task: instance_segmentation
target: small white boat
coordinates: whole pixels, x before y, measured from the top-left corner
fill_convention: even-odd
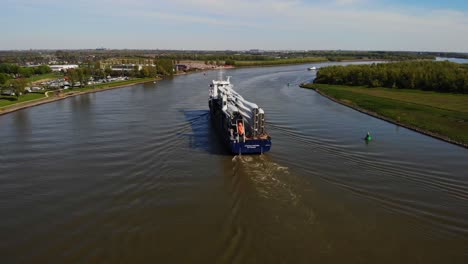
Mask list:
[[[314,66],[315,67],[311,67],[307,69],[310,71],[314,71],[318,69]]]

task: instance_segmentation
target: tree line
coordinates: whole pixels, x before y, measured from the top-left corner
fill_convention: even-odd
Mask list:
[[[5,86],[10,86],[14,87],[19,86],[28,80],[22,81],[24,80],[17,80],[27,78],[37,74],[44,74],[52,72],[51,68],[47,65],[43,65],[32,67],[21,67],[17,65],[13,64],[5,63],[0,63],[0,87]]]
[[[429,61],[410,61],[406,62],[386,63],[366,65],[331,66],[322,68],[318,71],[315,83],[357,86],[378,87],[382,87],[404,89],[416,89],[441,92],[468,93],[468,65],[464,64],[459,64],[446,61],[439,62]]]
[[[169,76],[173,74],[174,65],[172,60],[162,59],[157,61],[156,66],[145,66],[141,67],[135,66],[134,68],[127,71],[115,71],[109,66],[102,68],[100,62],[89,62],[81,64],[79,68],[69,69],[63,73],[73,88],[79,81],[80,87],[85,87],[88,83],[91,77],[98,79],[104,79],[108,76],[116,77],[119,76],[125,76],[135,78],[155,77],[159,75]],[[50,66],[44,65],[33,67],[23,67],[13,64],[2,63],[0,66],[0,90],[7,88],[12,91],[18,96],[24,93],[26,87],[30,83],[28,78],[35,74],[42,74],[51,72]]]
[[[134,78],[140,78],[155,77],[159,75],[169,76],[173,75],[174,64],[172,60],[160,59],[162,60],[158,60],[156,66],[144,66],[140,68],[136,64],[133,68],[126,71],[114,71],[110,66],[106,66],[103,70],[100,62],[90,63],[86,63],[82,64],[79,68],[69,69],[65,74],[72,87],[79,81],[81,87],[86,86],[88,81],[91,77],[99,79],[104,79],[108,76],[114,77],[123,76]]]
[[[317,57],[326,58],[330,61],[335,61],[359,59],[376,60],[393,60],[397,61],[421,59],[435,59],[434,55],[420,52],[400,52],[378,51],[294,51],[284,52],[268,51],[244,52],[240,53],[232,51],[221,51],[208,53],[199,51],[183,52],[174,51],[158,55],[158,57],[176,60],[221,61],[226,61],[230,60],[235,61],[270,61],[284,59],[300,59]]]
[[[42,65],[31,67],[22,67],[15,64],[4,63],[0,63],[0,73],[8,74],[13,75],[19,75],[22,77],[29,77],[35,74],[44,74],[52,72],[51,68],[47,65]]]

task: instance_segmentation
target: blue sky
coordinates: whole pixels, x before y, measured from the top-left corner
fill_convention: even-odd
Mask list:
[[[367,50],[411,50],[468,52],[468,1],[456,0],[449,1],[355,0],[189,0],[83,0],[79,1],[47,0],[0,0],[0,21],[3,33],[0,42],[0,49],[70,49],[103,47],[111,48],[162,49],[213,49],[217,50],[274,49],[334,49]]]

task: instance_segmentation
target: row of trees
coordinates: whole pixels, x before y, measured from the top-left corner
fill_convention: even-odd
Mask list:
[[[48,55],[38,51],[0,51],[0,63],[12,63],[23,64],[27,63],[38,64],[47,64],[49,61]]]
[[[11,80],[9,81],[10,87],[12,90],[16,95],[18,97],[22,94],[24,94],[26,86],[28,85],[28,80],[24,78],[19,78],[17,79]]]
[[[314,82],[318,83],[357,86],[380,87],[408,89],[414,89],[429,90],[443,92],[468,93],[468,65],[454,63],[446,61],[442,62],[424,61],[411,61],[409,62],[387,63],[364,65],[332,66],[320,69]]]
[[[218,60],[213,61],[209,60],[205,60],[204,63],[204,64],[209,65],[214,65],[218,66],[227,65],[234,65],[236,61],[229,59],[224,62],[222,62]],[[228,63],[232,63],[233,64],[228,64]]]
[[[13,64],[5,63],[1,63],[0,66],[0,73],[8,74],[19,75],[22,77],[29,77],[35,74],[43,74],[52,72],[51,68],[47,65],[43,65],[32,67],[21,67],[17,65]]]
[[[102,79],[108,76],[114,76],[112,77],[121,76],[134,77],[138,78],[155,77],[158,75],[172,76],[173,74],[174,64],[172,60],[166,59],[160,59],[156,61],[156,66],[146,66],[140,67],[136,66],[132,69],[127,71],[113,71],[109,66],[102,70],[100,62],[82,64],[80,68],[70,69],[67,71],[66,76],[73,87],[79,81],[81,86],[85,86],[90,77],[93,77],[98,79]]]
[[[212,62],[230,60],[250,61],[251,60],[269,60],[274,59],[274,57],[263,55],[239,54],[225,54],[221,53],[217,54],[210,54],[188,53],[180,53],[182,54],[174,53],[169,54],[165,54],[158,57],[165,59],[169,59],[178,61],[183,60],[194,60],[199,61]]]
[[[172,76],[174,71],[174,61],[171,59],[157,59],[159,60],[155,60],[156,67],[157,69],[157,73],[161,75]]]
[[[77,68],[73,69],[70,69],[68,70],[66,75],[72,87],[74,87],[77,82],[80,82],[80,84],[82,87],[86,86],[91,75],[91,72],[89,68]]]
[[[4,86],[6,84],[8,80],[12,79],[11,75],[9,74],[4,73],[0,73],[0,87]]]
[[[103,70],[100,62],[90,62],[82,64],[79,69],[72,69],[67,72],[67,77],[78,80],[83,78],[88,79],[92,76],[92,77],[100,79],[106,78],[108,76],[116,77],[117,76],[123,76],[140,78],[151,77],[155,77],[159,75],[169,76],[173,75],[174,64],[173,60],[165,59],[154,60],[155,66],[144,66],[140,69],[136,64],[134,68],[127,71],[113,71],[109,64]],[[122,63],[126,63],[130,61],[123,61],[122,59]]]
[[[7,86],[8,88],[8,90],[14,92],[17,98],[22,94],[24,94],[25,90],[25,89],[29,84],[29,83],[28,79],[24,78],[18,78],[16,79],[9,79],[4,82],[2,86],[0,86],[0,94]]]
[[[13,64],[5,63],[0,63],[0,87],[7,87],[14,86],[13,83],[16,83],[15,79],[19,79],[28,78],[34,75],[39,74],[44,74],[52,72],[49,66],[45,65],[42,65],[34,67],[21,67],[17,65]]]
[[[401,61],[409,60],[426,59],[432,60],[436,58],[433,55],[425,53],[419,52],[406,52],[384,51],[345,51],[339,50],[337,51],[310,51],[304,52],[304,56],[318,56],[327,57],[331,61],[336,61],[354,59],[382,60]]]
[[[173,60],[167,59],[158,59],[156,66],[143,66],[140,70],[140,67],[136,66],[131,70],[127,71],[114,71],[109,67],[102,69],[100,62],[89,62],[81,64],[79,68],[70,69],[64,74],[73,88],[79,81],[81,87],[86,86],[91,77],[98,79],[103,79],[109,76],[122,76],[142,78],[149,77],[155,77],[158,75],[164,75],[169,76],[174,74],[174,64]],[[2,63],[0,66],[0,89],[7,89],[13,91],[18,96],[24,93],[25,89],[29,81],[27,78],[35,74],[42,74],[51,72],[50,67],[43,65],[35,67],[20,67],[14,64]]]
[[[175,51],[174,52],[161,55],[159,57],[177,60],[227,61],[229,60],[238,61],[268,61],[280,59],[305,58],[317,57],[326,58],[331,61],[349,60],[356,59],[383,60],[394,60],[399,61],[421,59],[435,59],[434,55],[430,54],[415,52],[399,52],[377,51],[293,51],[285,52],[261,51],[239,53],[230,51],[220,52],[221,51],[208,53],[204,52],[186,52],[182,53]]]
[[[218,51],[148,50],[100,50],[56,50],[0,51],[0,62],[13,63],[23,65],[27,63],[34,64],[48,64],[52,62],[62,63],[79,64],[83,62],[90,61],[94,62],[112,58],[128,58],[132,60],[139,57],[142,61],[151,58],[157,58],[177,60],[181,60],[214,61],[218,60],[223,61],[230,59],[237,61],[246,61],[269,60],[277,58],[294,58],[325,57],[331,60],[358,59],[385,60],[403,60],[426,59],[434,59],[434,56],[445,57],[468,58],[468,54],[456,53],[426,52],[407,52],[385,51],[366,51],[328,50],[280,51],[263,51],[255,50],[238,52],[230,50]]]

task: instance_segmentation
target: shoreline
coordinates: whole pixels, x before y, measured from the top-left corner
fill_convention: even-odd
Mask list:
[[[84,91],[72,91],[65,93],[60,96],[47,96],[46,92],[52,92],[47,90],[45,93],[45,97],[37,99],[19,103],[7,106],[3,108],[0,107],[0,116],[24,109],[49,103],[80,95],[91,93],[95,93],[108,90],[122,88],[138,84],[146,83],[164,79],[167,75],[162,77],[152,78],[151,80],[137,81],[133,83],[127,84],[118,85],[110,87],[100,88],[96,88]],[[225,69],[235,69],[236,67],[232,66],[222,68],[212,68],[204,69],[197,71],[192,71],[181,73],[177,73],[172,76],[180,76],[209,71]]]
[[[332,61],[326,60],[322,61],[310,62],[289,63],[281,64],[274,64],[254,65],[244,65],[246,66],[240,65],[235,65],[231,68],[239,68],[237,69],[246,68],[253,68],[272,67],[276,67],[292,65],[301,65],[314,64],[333,63],[337,63],[344,62],[342,63],[351,62],[393,62],[389,60],[364,59],[351,59],[349,60]]]
[[[340,104],[362,113],[382,120],[411,130],[431,137],[440,140],[456,145],[460,147],[468,148],[468,144],[462,143],[440,134],[425,130],[418,127],[400,122],[391,118],[386,117],[369,110],[364,109],[362,108],[348,103],[337,99],[322,92],[317,88],[307,87],[305,83],[299,85],[301,88],[313,90],[320,95],[332,101]]]
[[[231,65],[222,67],[214,68],[206,68],[195,71],[194,72],[199,72],[215,70],[230,69],[251,68],[274,67],[293,65],[319,64],[328,63],[328,62],[332,63],[349,62],[390,62],[393,60],[375,59],[347,59],[345,60],[334,61],[326,60],[322,60],[307,62],[300,62],[278,63],[268,64],[246,65]],[[188,73],[182,73],[174,74],[174,76],[183,75],[188,74],[193,72],[186,72]]]
[[[80,95],[91,93],[95,93],[109,90],[122,88],[127,87],[138,84],[146,83],[155,81],[156,80],[161,80],[156,78],[151,80],[137,81],[133,83],[113,86],[112,87],[96,88],[84,91],[71,91],[58,96],[47,96],[43,98],[28,101],[16,104],[11,105],[4,108],[0,108],[0,116],[7,114],[24,109],[36,106],[53,102]],[[45,93],[50,92],[49,90]]]
[[[135,82],[135,83],[119,85],[111,87],[90,89],[90,90],[74,92],[74,91],[67,92],[60,96],[47,96],[47,95],[43,98],[28,101],[11,105],[0,109],[0,116],[17,111],[28,108],[52,102],[65,99],[71,97],[85,94],[90,93],[94,93],[113,89],[122,88],[133,85],[138,84],[150,82],[156,80],[162,80],[159,78],[154,78],[156,79]],[[202,69],[198,71],[194,71],[174,74],[173,76],[181,76],[190,74],[203,72],[217,70],[228,69],[253,68],[272,67],[294,65],[298,65],[314,63],[325,63],[331,61],[319,61],[315,62],[304,62],[296,63],[274,64],[257,65],[239,66],[234,65],[222,68],[212,68]],[[376,61],[378,60],[371,60],[358,59],[354,60],[347,60],[342,62]]]
[[[306,62],[289,63],[267,64],[249,65],[234,65],[233,68],[255,68],[260,67],[258,68],[265,67],[276,67],[292,65],[302,65],[316,63],[323,63],[330,62],[325,60],[324,61]]]

